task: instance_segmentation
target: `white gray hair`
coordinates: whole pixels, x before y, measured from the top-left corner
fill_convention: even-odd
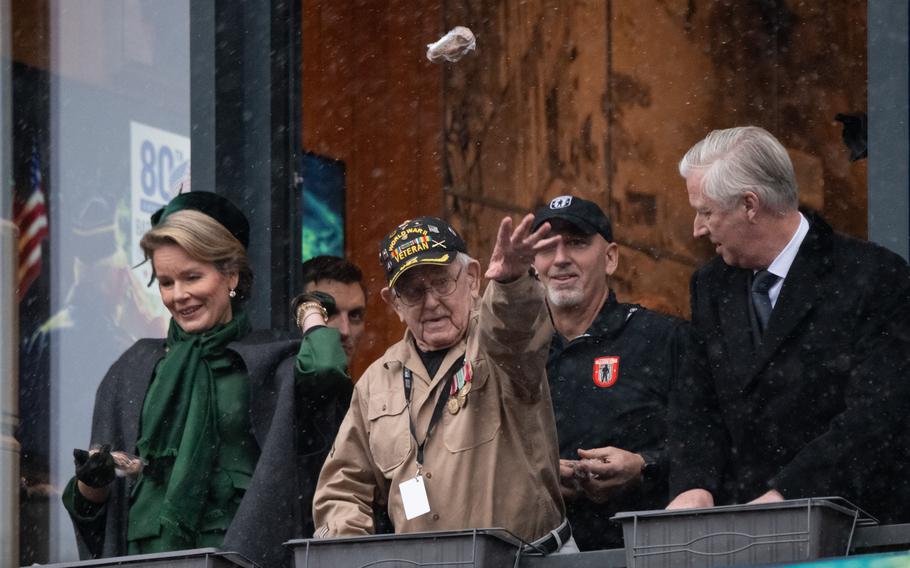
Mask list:
[[[795,210],[798,206],[798,188],[791,160],[785,148],[776,138],[763,128],[752,126],[747,126],[713,131],[689,150],[679,163],[679,172],[686,179],[696,171],[703,171],[702,190],[705,196],[727,209],[732,208],[745,192],[750,191],[757,195],[761,203],[777,213]]]

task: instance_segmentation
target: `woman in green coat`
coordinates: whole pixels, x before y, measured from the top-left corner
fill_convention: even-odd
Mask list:
[[[308,295],[295,302],[296,320],[304,336],[301,342],[270,332],[253,332],[241,306],[253,283],[246,252],[250,230],[244,215],[227,200],[207,191],[181,194],[152,217],[152,227],[139,243],[153,268],[163,303],[172,315],[166,340],[140,340],[112,366],[97,392],[90,451],[76,450],[76,474],[64,492],[64,502],[75,524],[81,557],[93,558],[209,547],[239,552],[263,566],[283,565],[288,557],[281,544],[288,539],[308,536],[314,471],[321,466],[348,403],[352,388],[338,331],[324,326],[331,297]]]

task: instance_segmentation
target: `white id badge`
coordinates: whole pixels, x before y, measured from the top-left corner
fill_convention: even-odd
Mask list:
[[[430,512],[430,507],[423,477],[418,475],[413,478],[399,484],[399,488],[402,498],[406,519],[409,520]]]

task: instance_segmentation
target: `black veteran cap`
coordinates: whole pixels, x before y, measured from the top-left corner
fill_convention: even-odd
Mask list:
[[[559,219],[569,222],[587,235],[598,233],[608,242],[613,242],[612,229],[610,221],[598,205],[591,201],[566,195],[552,199],[548,205],[539,209],[535,214],[532,230],[538,229],[544,222],[554,219]]]
[[[231,202],[227,199],[214,193],[205,191],[192,191],[179,194],[166,205],[151,216],[152,227],[156,227],[162,221],[175,212],[183,210],[195,210],[212,217],[227,229],[244,247],[248,248],[250,233],[249,224],[244,214]]]
[[[394,286],[398,278],[409,269],[421,265],[447,265],[454,261],[458,252],[467,253],[466,243],[449,224],[437,217],[419,217],[404,222],[386,236],[381,242],[379,254],[380,261],[386,271],[390,287]]]

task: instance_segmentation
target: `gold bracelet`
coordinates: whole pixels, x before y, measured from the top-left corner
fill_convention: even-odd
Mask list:
[[[316,308],[322,316],[324,325],[328,322],[328,316],[326,308],[319,303],[314,301],[307,301],[298,306],[296,317],[297,326],[302,329],[302,325],[305,320],[306,315],[304,312],[309,308]]]

